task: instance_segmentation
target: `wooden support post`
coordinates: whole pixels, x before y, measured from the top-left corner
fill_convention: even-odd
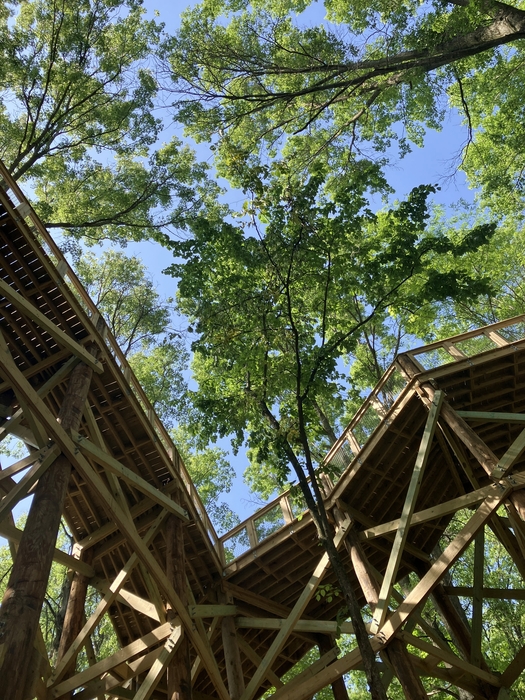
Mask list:
[[[349,700],[349,698],[345,682],[343,676],[334,680],[331,684],[334,697],[334,700]],[[323,635],[318,635],[318,644],[320,656],[322,656],[326,653],[331,651],[335,645],[335,641],[331,636]]]
[[[81,630],[84,624],[85,616],[84,610],[88,584],[88,577],[78,572],[75,572],[72,581],[61,635],[57,655],[57,661],[60,661],[69,647]],[[79,558],[82,556],[84,563],[90,565],[93,558],[93,550],[78,551],[77,547],[77,552],[72,552]]]
[[[72,467],[70,462],[64,455],[60,455],[41,477],[37,485],[18,552],[0,610],[0,676],[3,680],[3,700],[24,700],[24,683],[29,674],[27,666],[31,659],[33,645],[45,594]],[[78,364],[71,374],[68,388],[57,419],[65,430],[78,430],[96,359],[92,359],[91,368],[83,363]],[[14,363],[5,342],[2,342],[0,352],[7,378]]]
[[[165,527],[166,551],[166,574],[169,580],[184,606],[188,606],[184,541],[184,526],[182,520],[171,513]],[[167,700],[191,700],[192,685],[191,680],[190,649],[187,635],[184,635],[179,644],[167,667]],[[168,611],[168,620],[173,623],[177,615],[173,609]],[[179,489],[173,494],[176,502],[181,502],[181,493]]]
[[[418,674],[412,666],[405,644],[394,637],[384,652],[401,684],[407,700],[426,700],[427,696]],[[351,531],[345,544],[352,561],[353,567],[368,604],[373,608],[378,604],[380,590],[379,585],[373,575],[372,570],[361,544],[358,535],[355,531]]]
[[[482,640],[482,618],[483,596],[484,552],[484,528],[481,528],[476,537],[474,543],[474,565],[473,588],[474,588],[472,618],[472,641],[470,659],[471,663],[480,667],[482,656],[481,644]]]
[[[233,616],[226,616],[222,618],[221,625],[222,638],[228,685],[231,700],[239,700],[242,696],[245,690],[244,676],[243,672],[235,622]],[[225,603],[229,602],[225,595],[223,599]]]
[[[402,556],[412,516],[422,480],[424,471],[430,452],[437,422],[444,395],[442,391],[436,391],[427,419],[423,435],[399,523],[391,553],[381,588],[370,631],[375,634],[380,628],[385,620],[391,594],[391,590],[395,582]]]

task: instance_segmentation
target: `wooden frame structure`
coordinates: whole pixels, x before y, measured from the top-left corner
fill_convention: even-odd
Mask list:
[[[337,700],[345,697],[341,676],[361,666],[357,648],[339,658],[334,639],[339,601],[315,596],[320,583],[337,585],[325,556],[319,550],[313,523],[292,494],[284,494],[219,539],[177,452],[95,307],[18,187],[0,166],[0,440],[12,434],[27,443],[30,454],[0,472],[0,534],[8,539],[15,565],[0,612],[0,687],[6,700],[77,698],[175,698],[254,700],[272,687],[274,700],[304,700],[331,683]],[[371,606],[370,644],[381,655],[385,683],[395,672],[410,700],[427,696],[418,678],[430,677],[466,691],[476,698],[494,698],[514,684],[525,666],[525,646],[497,673],[491,669],[481,644],[483,605],[494,598],[525,600],[525,588],[512,591],[488,588],[483,581],[484,530],[490,528],[523,578],[525,570],[525,315],[400,355],[327,456],[325,463],[341,467],[341,477],[325,496],[334,525],[334,538],[362,603]],[[52,559],[71,569],[72,584],[58,657],[50,664],[38,626],[37,592],[23,588],[32,578],[46,581]],[[97,658],[90,640],[103,616],[110,618],[121,648],[105,658]],[[475,548],[473,586],[454,587],[447,576],[468,546]],[[425,620],[424,607],[431,596],[449,629],[452,643],[445,641]],[[54,548],[60,516],[66,520],[76,542],[72,556]],[[15,528],[11,510],[28,494],[35,494],[25,531]],[[287,684],[283,675],[316,645],[321,657]],[[460,511],[465,522],[442,552],[435,547]],[[88,614],[84,606],[89,585],[101,594],[97,608]],[[458,596],[472,597],[472,621],[465,619],[456,603]],[[80,650],[85,650],[88,666],[75,667]],[[345,622],[340,630],[351,635],[351,623]],[[404,579],[403,594],[395,584]]]

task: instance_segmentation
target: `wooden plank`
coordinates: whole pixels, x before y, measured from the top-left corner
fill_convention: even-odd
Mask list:
[[[405,642],[425,652],[434,656],[448,664],[484,681],[496,687],[501,687],[501,681],[500,677],[485,671],[464,660],[450,652],[426,642],[422,639],[401,630],[396,636],[400,638]]]
[[[436,391],[430,408],[412,475],[389,560],[380,590],[378,603],[375,607],[371,627],[371,632],[376,633],[383,623],[386,617],[391,595],[391,590],[395,582],[412,517],[426,465],[429,457],[440,409],[444,399],[444,392]]]
[[[521,600],[525,600],[525,589],[488,588],[484,586],[481,590],[481,594],[484,599]],[[474,588],[467,586],[443,586],[444,590],[447,595],[453,595],[463,597],[472,597],[474,594]]]
[[[511,663],[507,667],[501,676],[501,683],[504,688],[510,688],[519,677],[525,668],[525,644],[518,652]]]
[[[336,621],[314,620],[298,620],[294,626],[293,631],[298,631],[327,634],[329,633],[334,634],[340,632],[344,634],[353,634],[353,626],[351,622],[347,622],[337,623]],[[235,619],[236,627],[244,629],[271,629],[278,630],[283,628],[287,621],[286,619],[270,618],[260,618],[239,617]]]
[[[490,422],[519,423],[525,422],[525,414],[500,412],[489,412],[471,411],[457,410],[456,412],[459,416],[468,420],[476,420]]]
[[[127,661],[115,668],[122,678],[117,678],[109,674],[106,674],[86,684],[81,691],[75,693],[74,700],[92,700],[101,694],[104,699],[106,694],[112,695],[109,691],[113,691],[119,687],[123,682],[132,678],[149,670],[162,651],[162,646],[131,661]]]
[[[102,449],[86,438],[77,432],[72,432],[71,435],[73,440],[79,445],[80,449],[84,454],[93,458],[95,462],[107,469],[114,474],[122,478],[152,500],[167,509],[167,510],[183,520],[188,521],[188,513],[180,506],[161,491],[147,482],[141,476],[125,466]]]
[[[87,637],[91,634],[111,605],[133,569],[138,563],[139,559],[137,554],[133,553],[124,566],[112,582],[107,592],[83,627],[81,631],[57,665],[49,680],[48,685],[50,687],[57,685],[84,644]],[[144,544],[147,546],[154,538],[158,532],[168,514],[164,511],[157,518],[154,524],[148,531],[144,539]]]
[[[50,698],[58,698],[65,694],[74,690],[110,671],[119,665],[138,655],[164,639],[168,638],[172,631],[171,623],[164,623],[164,624],[94,665],[87,668],[74,676],[51,688],[48,692]]]
[[[207,643],[194,628],[186,608],[182,604],[179,597],[168,580],[165,573],[153,555],[140,537],[133,523],[121,508],[100,477],[86,460],[66,431],[54,419],[43,402],[14,363],[9,353],[0,352],[4,361],[2,369],[6,371],[16,390],[21,392],[35,414],[58,444],[64,453],[80,472],[90,487],[94,489],[108,513],[126,535],[141,561],[147,566],[166,596],[169,602],[180,617],[188,636],[202,660],[222,700],[230,700],[215,660],[207,647]]]
[[[446,572],[459,557],[474,538],[477,532],[502,503],[515,486],[511,484],[501,484],[494,484],[494,495],[487,498],[434,563],[426,574],[387,620],[378,633],[385,642],[389,640],[415,611],[420,604],[425,600]]]
[[[288,617],[285,625],[281,628],[273,641],[262,662],[250,680],[240,700],[252,700],[260,684],[266,676],[266,670],[271,667],[292,631],[294,626],[314,594],[329,565],[329,558],[326,552],[321,558],[308,582]],[[351,525],[350,519],[346,519],[337,529],[333,545],[337,548],[341,545],[350,529]]]
[[[35,462],[39,457],[39,452],[32,452],[32,453],[0,471],[0,482],[4,479],[11,477],[16,474],[25,469],[29,466],[35,463]]]
[[[262,659],[244,639],[240,635],[237,639],[237,641],[240,651],[245,655],[247,659],[251,661],[256,668],[262,663]],[[268,669],[266,678],[274,687],[278,688],[283,687],[283,683],[277,675],[270,669]]]
[[[412,526],[424,523],[458,511],[459,510],[479,504],[488,496],[492,493],[493,489],[492,485],[485,487],[438,505],[423,510],[413,514],[409,524]],[[397,530],[399,523],[399,518],[382,524],[370,527],[359,533],[359,539],[364,540],[373,539]]]
[[[74,355],[100,375],[103,371],[103,365],[98,361],[81,345],[63,331],[51,321],[39,310],[30,302],[17,292],[8,284],[4,280],[0,279],[0,294],[13,304],[17,310],[24,314],[50,334],[58,344],[67,349]]]
[[[482,653],[481,647],[483,627],[482,620],[483,597],[482,593],[484,573],[484,546],[485,542],[484,533],[484,527],[482,527],[477,534],[474,541],[474,559],[473,582],[473,602],[471,628],[471,652],[470,659],[471,663],[477,667],[481,665]]]
[[[158,622],[163,622],[166,620],[161,620],[159,614],[155,605],[149,601],[122,587],[116,597],[117,601]],[[89,584],[104,595],[108,593],[111,584],[106,580],[99,578],[92,578]]]
[[[27,496],[30,489],[56,459],[60,453],[60,449],[57,445],[53,445],[47,448],[43,448],[40,453],[40,458],[36,460],[31,468],[9,493],[0,502],[0,523],[16,505],[21,500]]]
[[[60,549],[55,548],[53,557],[54,561],[91,578],[95,572],[93,567],[60,550]],[[6,521],[2,521],[0,524],[0,535],[6,538],[11,543],[19,543],[24,532]]]
[[[233,616],[238,614],[237,606],[233,605],[220,605],[190,605],[188,609],[189,614],[192,619],[201,618],[209,618],[229,616]]]
[[[172,630],[158,657],[155,660],[139,689],[134,695],[134,700],[149,700],[163,674],[174,655],[183,638],[183,632],[182,627],[179,623]]]
[[[517,460],[521,455],[525,449],[525,428],[514,441],[499,461],[496,467],[491,474],[492,479],[501,479],[509,473]]]

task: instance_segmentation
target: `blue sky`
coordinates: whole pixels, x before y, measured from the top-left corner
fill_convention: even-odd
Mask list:
[[[437,203],[448,206],[461,199],[472,201],[474,195],[466,186],[463,174],[456,172],[460,159],[461,150],[466,140],[466,129],[461,123],[461,117],[456,112],[451,112],[441,132],[428,132],[424,148],[414,147],[413,152],[400,161],[392,154],[392,162],[387,171],[387,176],[398,197],[403,197],[415,186],[422,184],[438,184],[442,188],[433,199]],[[175,291],[175,280],[161,272],[169,263],[166,252],[155,243],[130,244],[125,251],[142,259],[162,296],[173,296]],[[231,493],[224,498],[241,519],[248,517],[261,505],[243,483],[242,474],[246,465],[246,457],[242,454],[231,458],[232,469],[236,472],[235,486]],[[182,3],[177,6],[167,0],[146,0],[145,5],[150,15],[158,10],[160,21],[165,22],[167,31],[174,31],[179,23],[179,14],[183,7]],[[203,143],[197,147],[193,144],[196,149],[198,159],[206,161],[212,165],[212,153]],[[233,206],[242,201],[242,193],[226,190],[225,200]],[[165,132],[166,142],[175,133],[182,138],[182,129],[170,123]],[[16,508],[15,517],[29,508],[27,499]],[[310,19],[321,16],[321,7],[317,6]],[[228,448],[228,442],[223,440],[221,447]],[[3,459],[3,467],[10,463]]]

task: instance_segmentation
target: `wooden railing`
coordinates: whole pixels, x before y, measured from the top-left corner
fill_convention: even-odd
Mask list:
[[[407,385],[407,381],[394,362],[376,385],[324,459],[318,470],[323,473],[323,467],[330,466],[329,472],[342,473],[357,456],[375,430],[385,418]],[[404,354],[410,356],[422,373],[450,363],[456,363],[510,345],[525,338],[525,314],[410,350]],[[220,538],[227,562],[258,546],[264,539],[291,522],[304,508],[295,488],[291,491],[286,491]]]
[[[218,557],[220,562],[224,561],[222,544],[208,516],[204,506],[174,443],[153,408],[114,337],[106,325],[103,335],[105,346],[144,413],[154,432],[154,436],[162,446],[184,485],[197,515],[202,523],[211,545]],[[0,187],[9,194],[9,199],[15,207],[16,213],[34,233],[47,254],[54,263],[62,283],[66,283],[92,321],[93,325],[97,325],[100,315],[96,306],[86,291],[73,270],[19,187],[0,160]]]

